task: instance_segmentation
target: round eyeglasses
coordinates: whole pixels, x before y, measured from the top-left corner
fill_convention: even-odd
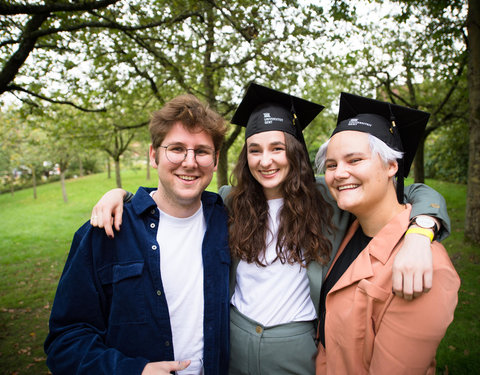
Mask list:
[[[185,147],[181,145],[172,144],[165,146],[159,146],[165,149],[165,153],[167,158],[171,163],[176,164],[180,164],[186,159],[188,151],[191,150],[194,152],[194,157],[198,165],[203,167],[207,167],[211,165],[215,162],[215,150],[209,147],[201,147],[194,149]]]

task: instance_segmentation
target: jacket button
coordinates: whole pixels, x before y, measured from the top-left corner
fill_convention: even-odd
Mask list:
[[[157,248],[157,245],[152,245],[151,249],[154,250],[158,249]]]
[[[166,341],[165,344],[166,347],[170,346],[170,342],[168,341]]]
[[[257,325],[256,327],[256,331],[258,334],[262,333],[262,327]]]
[[[162,293],[161,290],[157,290],[157,292],[156,292],[158,296],[161,296]]]
[[[150,226],[152,229],[155,228],[155,223],[151,223]]]

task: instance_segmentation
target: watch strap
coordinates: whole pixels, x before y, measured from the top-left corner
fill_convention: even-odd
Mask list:
[[[429,238],[430,240],[430,242],[432,242],[434,237],[434,234],[432,229],[421,228],[417,227],[410,227],[406,232],[405,234],[414,233],[423,235]]]

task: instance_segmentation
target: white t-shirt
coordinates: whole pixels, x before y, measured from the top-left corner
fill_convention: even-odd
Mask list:
[[[169,310],[175,360],[193,360],[190,365],[182,374],[197,375],[202,373],[204,339],[203,330],[204,302],[202,244],[206,229],[206,225],[203,213],[203,205],[195,214],[187,218],[179,218],[168,215],[160,210],[160,215],[157,235],[160,251],[160,268],[162,281]]]
[[[299,263],[292,265],[287,263],[283,264],[279,260],[273,261],[276,257],[276,241],[279,223],[279,213],[283,205],[283,198],[268,200],[269,210],[269,230],[267,234],[267,246],[265,255],[266,267],[262,267],[254,263],[248,263],[244,261],[240,261],[237,269],[235,290],[231,302],[241,313],[265,326],[272,326],[297,321],[309,321],[316,318],[316,312],[310,296],[310,289],[309,282],[305,267],[301,267]]]

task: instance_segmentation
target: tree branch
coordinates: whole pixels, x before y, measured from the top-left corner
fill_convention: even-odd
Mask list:
[[[234,130],[230,135],[225,141],[223,147],[224,150],[228,150],[236,139],[237,137],[240,133],[243,127],[236,125]]]
[[[116,3],[121,0],[99,0],[97,1],[93,1],[71,2],[67,3],[59,2],[48,2],[45,4],[40,5],[34,4],[9,4],[5,2],[0,2],[0,15],[15,15],[19,14],[40,15],[48,14],[53,12],[68,11],[66,12],[86,11],[96,9],[104,8]]]
[[[121,145],[120,143],[119,155],[122,155],[127,149],[130,143],[134,137],[134,134],[131,134],[127,137],[129,138],[125,141],[121,135],[119,136]]]
[[[440,104],[435,110],[433,114],[434,116],[443,109],[444,106],[446,105],[450,98],[453,93],[457,87],[460,80],[460,78],[466,65],[468,60],[468,55],[469,54],[465,53],[461,61],[458,69],[455,75],[453,83]]]
[[[13,92],[15,91],[19,91],[24,92],[30,95],[49,102],[51,103],[58,104],[62,104],[69,105],[84,112],[106,112],[106,108],[96,109],[88,109],[77,105],[72,102],[52,99],[47,97],[31,91],[14,84],[10,84],[12,85],[8,85],[5,91]]]
[[[42,14],[40,15],[34,15],[27,23],[22,38],[23,39],[15,53],[5,63],[0,74],[0,95],[5,92],[8,84],[13,81],[19,70],[26,60],[31,52],[35,47],[37,37],[30,37],[31,33],[40,28],[42,24],[49,16],[49,14]]]
[[[158,87],[155,81],[148,73],[148,72],[141,70],[134,61],[135,60],[129,59],[128,61],[130,65],[134,68],[138,75],[142,77],[149,82],[150,87],[155,97],[163,104],[164,100],[163,99],[160,95]],[[119,51],[120,54],[127,55],[127,53],[121,49]]]
[[[225,12],[223,8],[218,6],[214,0],[207,0],[208,4],[209,3],[215,8],[229,21],[233,28],[239,32],[246,41],[250,43],[252,40],[258,36],[258,32],[255,27],[256,26],[252,26],[245,28],[240,27],[234,19],[227,14]]]
[[[144,25],[130,26],[124,25],[92,12],[92,14],[107,21],[107,22],[96,21],[84,22],[66,27],[52,28],[37,31],[33,35],[37,37],[60,33],[61,32],[72,32],[88,28],[91,29],[95,28],[106,29],[114,29],[124,31],[136,31],[149,29],[171,23],[176,23],[197,15],[196,12],[185,13],[172,19],[153,22]]]
[[[114,123],[113,125],[116,129],[123,130],[134,129],[143,127],[149,124],[149,121],[145,121],[134,125],[119,125]]]
[[[165,55],[160,53],[157,49],[153,48],[147,43],[142,40],[144,39],[139,38],[137,35],[129,33],[128,31],[124,31],[125,35],[135,41],[139,46],[143,48],[150,53],[159,60],[159,61],[164,67],[168,68],[181,88],[187,92],[191,92],[191,87],[185,83],[184,77],[177,66],[171,62],[169,60]]]

